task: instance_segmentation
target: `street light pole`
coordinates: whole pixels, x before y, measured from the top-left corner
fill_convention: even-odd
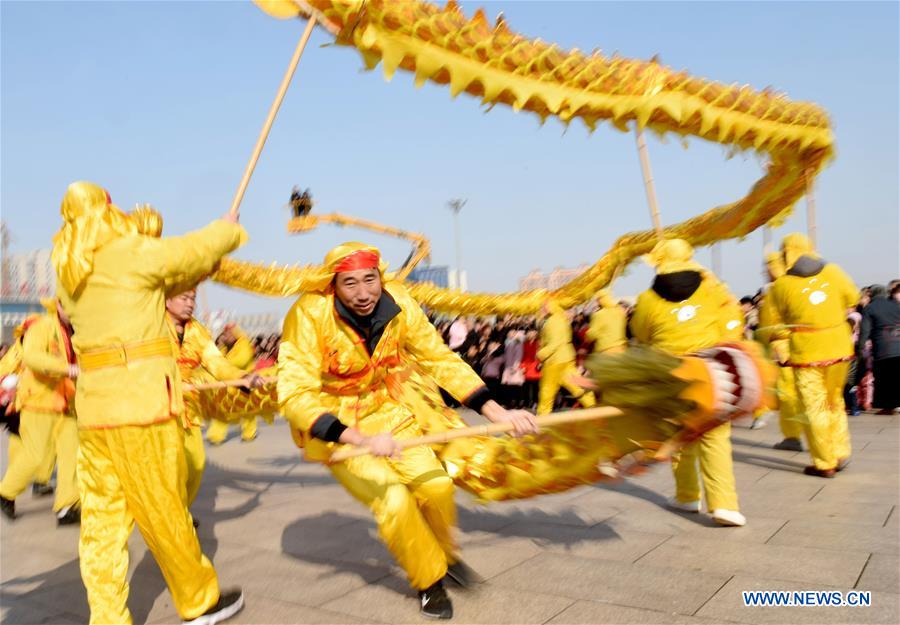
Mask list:
[[[462,272],[461,249],[461,242],[459,224],[459,214],[461,210],[467,202],[467,199],[455,198],[448,202],[448,208],[453,211],[454,219],[455,244],[456,252],[456,262],[457,288],[462,289]]]

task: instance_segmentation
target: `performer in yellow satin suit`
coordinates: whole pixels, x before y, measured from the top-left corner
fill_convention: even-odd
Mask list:
[[[435,618],[451,618],[452,605],[441,582],[445,575],[463,585],[469,582],[472,574],[460,560],[453,534],[456,522],[453,483],[429,446],[418,446],[400,452],[395,441],[422,435],[416,414],[410,409],[416,376],[426,375],[466,405],[495,422],[511,422],[519,433],[535,432],[534,416],[524,411],[507,411],[491,400],[482,380],[445,344],[420,307],[399,282],[386,281],[378,249],[358,243],[345,243],[328,252],[318,286],[298,299],[286,316],[279,354],[277,391],[283,416],[290,422],[296,440],[304,446],[306,459],[325,461],[338,443],[367,446],[373,453],[328,466],[334,476],[353,496],[372,510],[382,538],[407,575],[411,586],[419,592],[422,613]]]
[[[131,623],[127,605],[128,539],[135,522],[160,567],[179,615],[189,623],[199,618],[204,623],[223,620],[243,607],[241,591],[220,592],[215,570],[202,552],[185,503],[186,466],[183,445],[181,381],[165,321],[165,287],[176,282],[195,283],[208,273],[224,254],[238,247],[246,235],[230,215],[186,236],[162,239],[137,234],[136,224],[112,204],[105,189],[85,181],[70,185],[60,206],[64,224],[55,237],[51,258],[57,274],[60,300],[75,330],[72,339],[80,369],[76,392],[79,434],[78,474],[82,511],[80,566],[93,624]]]
[[[786,273],[777,279],[771,287],[770,295],[777,318],[773,324],[782,323],[789,332],[789,366],[793,368],[797,391],[803,411],[807,440],[814,464],[805,468],[806,475],[832,477],[850,461],[851,445],[843,394],[849,363],[854,353],[850,327],[846,320],[848,311],[858,303],[859,292],[853,282],[839,266],[823,261],[814,251],[808,237],[796,233],[785,236],[782,244]]]
[[[636,340],[678,355],[690,354],[722,342],[732,313],[733,297],[714,275],[693,260],[693,248],[683,239],[660,241],[648,257],[649,262],[655,266],[657,274],[652,287],[638,296],[631,324],[631,331]],[[725,423],[706,433],[696,442],[686,446],[672,461],[677,490],[672,505],[678,509],[698,513],[701,508],[700,479],[701,475],[708,509],[717,523],[729,526],[742,526],[747,521],[739,511],[735,482],[730,437],[731,423]]]
[[[245,378],[248,387],[260,386],[262,381],[259,375],[247,373],[229,362],[215,344],[208,330],[193,315],[196,299],[196,290],[192,289],[166,300],[167,324],[177,347],[176,357],[182,380],[200,383],[211,380],[230,380]],[[189,391],[184,394],[186,428],[184,442],[187,465],[186,503],[190,507],[198,493],[206,461],[202,430],[203,421],[195,391]]]
[[[779,407],[779,424],[784,439],[774,445],[775,449],[790,451],[803,451],[801,439],[804,427],[802,411],[797,394],[793,370],[788,364],[790,360],[789,331],[778,322],[778,316],[769,292],[774,281],[785,273],[783,257],[779,252],[766,255],[766,269],[770,283],[761,301],[759,311],[759,327],[756,334],[756,339],[768,348],[769,356],[778,366],[778,374],[776,389]]]
[[[249,338],[238,326],[228,323],[218,339],[220,347],[229,362],[246,373],[252,370],[254,365],[255,351]],[[229,426],[227,422],[217,419],[212,419],[206,433],[206,440],[215,445],[222,444],[226,439]],[[258,431],[258,420],[256,416],[241,417],[241,442],[250,442],[256,438]]]
[[[14,500],[38,475],[38,481],[48,481],[57,460],[58,464],[56,493],[53,509],[57,516],[58,525],[67,525],[79,522],[79,497],[76,476],[76,459],[78,447],[78,435],[74,411],[74,380],[79,374],[71,344],[72,329],[66,314],[54,299],[48,306],[53,312],[41,316],[30,323],[22,338],[20,375],[16,395],[16,408],[20,412],[19,445],[15,445],[15,451],[0,487],[0,502],[6,515],[14,518]]]
[[[615,352],[622,351],[625,347],[627,342],[626,333],[627,315],[624,309],[619,305],[608,291],[602,290],[597,295],[598,310],[591,315],[589,328],[586,335],[586,339],[593,342],[593,353]]]
[[[576,355],[572,340],[572,331],[570,322],[565,312],[556,301],[549,299],[542,305],[542,312],[546,317],[541,329],[537,357],[541,362],[541,376],[539,384],[539,393],[537,414],[542,415],[552,412],[555,399],[560,387],[566,388],[575,399],[585,407],[595,406],[595,398],[592,392],[583,390],[573,379],[579,375],[575,365]]]

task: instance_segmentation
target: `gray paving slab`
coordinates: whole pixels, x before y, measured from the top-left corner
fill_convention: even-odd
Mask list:
[[[175,617],[176,611],[161,575],[157,570],[150,570],[132,575],[129,581],[129,591],[128,606],[133,615],[135,622],[141,623],[168,616]],[[58,583],[54,579],[49,579],[39,587],[19,596],[28,602],[46,606],[55,606],[67,613],[74,615],[82,622],[88,622],[89,612],[85,590],[80,578],[73,579],[67,576],[65,580]],[[78,567],[77,563],[66,565]]]
[[[627,563],[600,560],[553,553],[545,553],[529,560],[492,580],[492,585],[574,599],[607,601],[614,603],[657,610],[692,614],[729,579],[731,575],[664,568],[648,564],[637,566]]]
[[[883,526],[892,510],[893,505],[889,503],[868,503],[862,506],[852,505],[838,499],[824,499],[814,498],[811,502],[801,497],[795,497],[788,493],[777,494],[755,497],[747,497],[740,494],[741,510],[749,519],[758,517],[769,518],[818,518],[869,526]],[[809,478],[827,482],[823,478]]]
[[[657,465],[638,477],[526,501],[480,505],[464,492],[458,492],[461,554],[487,581],[470,593],[451,588],[459,622],[649,623],[736,622],[895,622],[897,618],[900,457],[894,442],[900,441],[900,417],[865,415],[850,420],[855,450],[852,466],[832,481],[802,476],[809,454],[780,452],[770,448],[781,437],[775,427],[749,431],[745,422],[734,427],[735,472],[742,509],[749,521],[745,528],[719,528],[704,514],[683,514],[665,507],[675,487],[669,465]],[[224,586],[243,584],[248,604],[237,623],[292,623],[419,622],[417,602],[402,573],[380,541],[368,510],[343,491],[323,466],[302,461],[283,427],[261,427],[258,440],[246,445],[233,438],[220,447],[208,449],[210,464],[193,512],[201,522],[199,534],[204,552],[212,557]],[[29,492],[16,503],[22,517],[13,523],[0,518],[0,623],[86,622],[88,610],[77,564],[77,528],[57,529],[51,512],[52,498],[32,499]],[[734,603],[734,590],[756,588],[751,582],[778,588],[810,590],[849,589],[872,590],[876,604],[871,608],[770,609],[759,613]],[[136,623],[178,622],[168,591],[138,532],[130,539],[131,606]],[[0,451],[0,470],[5,464],[5,448]]]
[[[766,543],[783,528],[788,521],[786,519],[754,517],[743,527],[724,527],[717,524],[704,515],[700,518],[704,523],[695,523],[679,532],[678,536],[687,537],[695,537],[709,541],[726,541],[730,543]],[[611,525],[617,528],[618,516],[610,521]]]
[[[646,532],[615,527],[604,522],[588,527],[578,527],[554,525],[542,523],[519,522],[504,528],[503,534],[527,537],[537,546],[552,552],[569,553],[583,557],[632,562],[672,536],[669,534]]]
[[[229,625],[258,625],[262,624],[271,625],[340,625],[373,624],[379,622],[371,618],[360,618],[344,613],[330,611],[304,605],[268,598],[264,601],[249,602],[243,611],[234,618],[228,621]]]
[[[863,590],[880,591],[892,593],[900,593],[900,557],[882,554],[873,554],[869,560],[861,577],[856,585],[856,589]]]
[[[900,537],[894,530],[883,527],[866,527],[864,531],[860,531],[860,527],[856,525],[813,519],[794,519],[789,521],[768,541],[770,545],[781,545],[799,547],[810,547],[827,550],[869,552],[895,556],[900,554]]]
[[[659,546],[639,560],[639,564],[673,567],[685,567],[691,570],[730,575],[742,574],[807,583],[814,583],[852,586],[862,572],[869,555],[866,551],[841,551],[767,544],[739,543],[703,540],[693,537],[677,536]]]
[[[794,498],[810,500],[826,485],[822,481],[809,479],[810,477],[798,472],[771,471],[747,488],[739,490],[739,494],[745,497],[752,495],[760,495],[766,497],[772,495],[789,494]]]
[[[447,586],[454,606],[454,622],[466,623],[505,624],[536,624],[546,622],[573,603],[573,599],[536,592],[523,592],[493,584],[483,584],[464,591]],[[395,623],[433,623],[434,621],[418,613],[418,600],[415,593],[395,578],[388,584],[370,585],[351,592],[323,606],[324,609],[346,612],[364,619]]]
[[[61,625],[80,624],[85,622],[82,617],[62,611],[55,606],[50,606],[13,598],[0,594],[0,624],[5,625]]]
[[[600,623],[605,623],[621,625],[675,625],[710,624],[726,622],[720,619],[712,619],[624,606],[596,601],[586,601],[580,600],[571,605],[548,622],[549,625],[594,625]]]
[[[374,582],[391,574],[388,561],[382,566],[354,566],[348,563],[322,559],[315,561],[305,560],[283,553],[260,550],[255,555],[246,558],[216,565],[220,578],[239,581],[248,597],[282,600],[314,607],[327,603],[335,597]]]
[[[513,538],[505,536],[489,535],[479,540],[464,544],[460,552],[462,560],[474,570],[484,579],[490,579],[543,552],[542,548],[531,539],[527,538]]]
[[[878,592],[872,594],[872,605],[852,607],[809,606],[773,607],[748,607],[743,604],[742,591],[837,591],[846,592],[851,589],[825,585],[812,586],[752,576],[735,576],[708,602],[697,612],[697,616],[747,623],[781,625],[788,623],[795,625],[818,625],[831,623],[840,624],[852,623],[895,624],[900,620],[900,596],[894,593]]]

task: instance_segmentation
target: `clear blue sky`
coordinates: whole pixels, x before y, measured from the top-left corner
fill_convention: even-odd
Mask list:
[[[237,256],[264,262],[319,262],[327,248],[343,240],[364,238],[379,244],[395,267],[405,258],[409,246],[354,230],[327,228],[310,235],[288,237],[286,204],[292,184],[312,187],[319,212],[338,211],[422,232],[433,240],[434,264],[453,264],[452,219],[444,203],[456,195],[469,198],[462,215],[463,261],[473,290],[511,291],[528,271],[596,261],[619,234],[650,225],[633,136],[603,127],[591,136],[579,122],[567,130],[553,120],[541,128],[535,117],[500,107],[485,115],[477,100],[464,95],[452,101],[446,88],[415,89],[410,76],[401,72],[388,84],[379,70],[365,74],[358,52],[329,45],[330,37],[319,29],[312,38],[248,190],[241,213],[252,240]],[[58,207],[67,183],[84,178],[105,185],[121,208],[148,201],[163,212],[170,235],[198,227],[226,211],[277,86],[302,29],[300,21],[274,21],[247,2],[180,2],[54,3],[2,1],[2,215],[15,235],[13,252],[48,246],[59,223]],[[513,30],[567,47],[646,58],[658,53],[665,64],[719,81],[776,87],[794,99],[816,101],[831,113],[837,140],[837,159],[819,179],[817,194],[820,249],[826,257],[844,265],[861,285],[898,277],[898,3],[706,3],[494,2],[462,4],[468,15],[481,5],[491,17],[502,10]],[[743,195],[761,173],[762,159],[749,153],[726,161],[723,148],[693,139],[686,151],[674,139],[665,144],[648,137],[664,222],[676,222]],[[723,245],[723,275],[738,295],[755,291],[760,282],[761,232]],[[210,304],[248,311],[284,310],[287,303],[239,294],[217,287],[209,290]],[[634,294],[649,283],[650,270],[637,266],[615,286],[620,294]],[[795,216],[776,235],[804,227],[802,200]],[[710,264],[709,250],[698,251],[699,261]]]

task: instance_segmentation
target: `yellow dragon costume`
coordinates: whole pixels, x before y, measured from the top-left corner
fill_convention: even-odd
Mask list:
[[[468,19],[452,1],[442,8],[416,0],[260,0],[256,3],[269,14],[282,18],[312,17],[341,44],[356,47],[369,69],[381,63],[388,79],[399,69],[415,73],[417,86],[429,82],[448,86],[453,97],[463,92],[480,98],[487,107],[503,105],[565,122],[580,119],[592,130],[603,121],[624,132],[634,127],[714,142],[734,150],[754,150],[768,159],[764,175],[743,198],[664,229],[663,239],[680,238],[695,246],[746,235],[764,224],[779,225],[833,154],[833,139],[826,113],[814,104],[791,102],[783,94],[705,80],[652,62],[562,50],[552,44],[526,38],[512,31],[503,19],[491,24],[480,10]],[[744,372],[759,364],[751,349],[725,348],[698,358],[662,358],[639,349],[592,359],[593,376],[602,383],[604,401],[646,416],[653,413],[652,405],[632,405],[624,386],[655,378],[656,386],[644,389],[648,397],[659,391],[657,406],[667,398],[683,417],[674,424],[657,420],[638,426],[636,420],[610,420],[602,427],[564,427],[543,433],[534,440],[474,439],[448,444],[440,454],[455,482],[484,499],[524,497],[598,479],[597,462],[622,458],[636,452],[653,456],[665,440],[693,441],[709,426],[760,407],[763,389],[755,388],[737,400],[741,409],[726,409],[714,380],[722,371],[704,365],[721,358],[731,363],[745,355]],[[533,315],[549,297],[565,309],[588,301],[628,263],[651,251],[660,239],[657,232],[650,230],[623,235],[592,267],[560,289],[498,294],[465,293],[428,284],[404,284],[405,292],[418,303],[447,314],[502,315]],[[220,283],[265,295],[287,297],[317,290],[330,274],[324,266],[282,267],[256,264],[225,258],[212,278]],[[229,416],[236,390],[200,394],[210,411]],[[738,336],[740,318],[721,316],[721,337]],[[454,417],[436,402],[432,402],[439,427],[454,427]],[[306,215],[291,222],[292,232],[313,228],[317,220]],[[765,385],[770,378],[766,366],[760,365],[756,383]],[[256,401],[272,402],[272,391],[256,395]],[[403,279],[410,266],[386,279]]]

